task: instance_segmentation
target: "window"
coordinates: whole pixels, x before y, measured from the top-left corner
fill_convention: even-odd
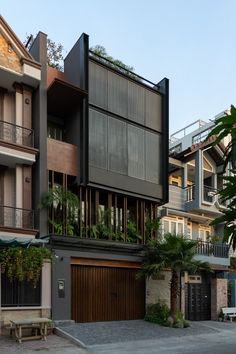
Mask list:
[[[11,282],[5,274],[1,274],[1,303],[2,307],[10,307],[33,306],[41,306],[41,290],[40,281],[35,289],[32,283],[25,280],[22,281],[14,280]]]
[[[203,241],[207,241],[208,240],[211,233],[211,227],[209,226],[203,225],[199,225],[199,239]]]
[[[48,123],[48,127],[47,129],[48,133],[47,134],[48,138],[51,138],[56,140],[63,141],[63,127],[59,125],[55,124],[51,122]]]
[[[176,217],[170,218],[170,217],[168,218],[163,218],[162,224],[163,226],[163,232],[164,234],[169,233],[176,235],[176,234],[183,235],[184,233],[184,219],[182,218]]]

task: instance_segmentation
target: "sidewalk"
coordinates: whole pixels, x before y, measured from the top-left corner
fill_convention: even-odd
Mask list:
[[[0,335],[0,354],[35,354],[37,353],[44,354],[48,353],[53,354],[55,353],[60,354],[86,354],[87,351],[75,345],[66,339],[59,337],[55,335],[49,335],[46,341],[41,340],[37,340],[25,341],[20,344],[13,339],[6,335]]]

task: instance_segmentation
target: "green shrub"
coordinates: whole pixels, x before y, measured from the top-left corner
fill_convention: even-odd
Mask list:
[[[146,311],[145,320],[148,321],[162,325],[166,326],[170,325],[168,323],[168,318],[170,315],[170,311],[167,305],[165,304],[155,303],[157,304],[151,304],[147,306]]]

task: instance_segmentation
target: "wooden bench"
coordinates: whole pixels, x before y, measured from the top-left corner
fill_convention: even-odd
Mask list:
[[[223,316],[224,314],[224,319],[225,319],[229,318],[232,323],[232,319],[236,317],[236,307],[224,307],[226,308],[222,308]]]
[[[20,344],[23,340],[40,339],[46,340],[47,334],[47,330],[48,326],[51,322],[51,320],[47,318],[31,318],[33,319],[17,320],[11,320],[10,334],[14,333],[16,339]],[[32,331],[31,336],[27,336],[23,335],[23,331],[26,329],[31,329]]]

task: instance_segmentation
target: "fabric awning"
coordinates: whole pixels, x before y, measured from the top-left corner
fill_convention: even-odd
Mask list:
[[[28,247],[31,245],[44,245],[49,242],[47,240],[37,239],[32,238],[20,237],[10,236],[0,235],[0,247],[8,247],[17,246]]]

